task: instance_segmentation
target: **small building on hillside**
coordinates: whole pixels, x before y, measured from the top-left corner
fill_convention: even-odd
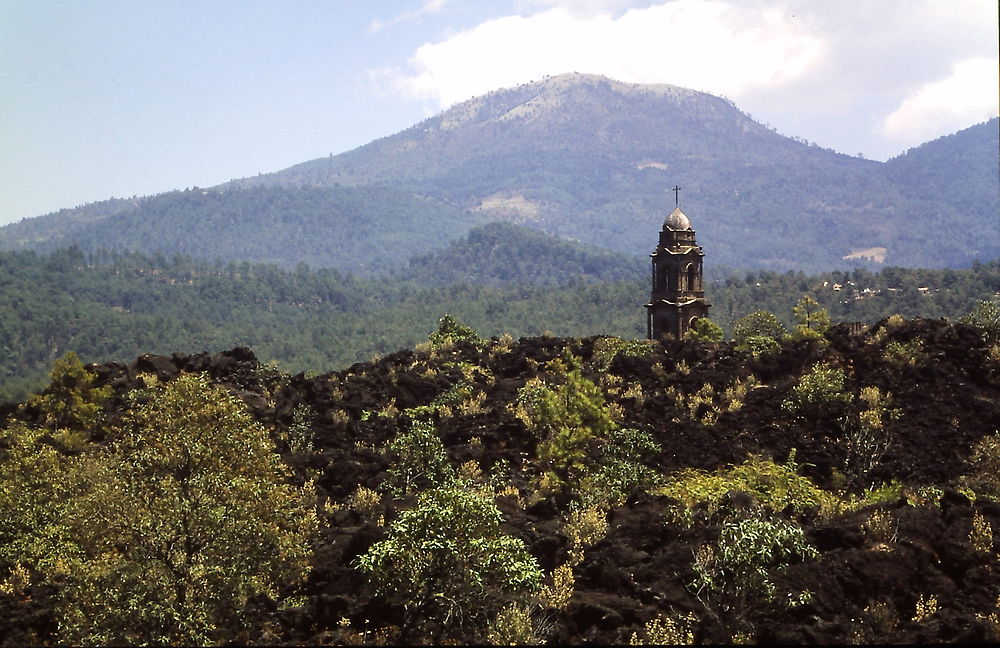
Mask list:
[[[647,338],[658,340],[665,336],[680,339],[698,318],[706,317],[710,306],[704,297],[703,276],[703,251],[696,241],[695,233],[687,216],[681,211],[676,195],[680,187],[674,187],[676,207],[666,218],[659,234],[659,242],[652,255],[652,288],[650,301],[645,306],[647,313]]]

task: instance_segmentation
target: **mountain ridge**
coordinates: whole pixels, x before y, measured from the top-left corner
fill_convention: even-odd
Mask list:
[[[448,214],[445,220],[465,225],[440,229],[428,246],[415,251],[406,241],[415,209],[402,204],[394,218],[382,218],[379,230],[356,235],[363,259],[348,249],[315,249],[306,259],[300,244],[272,250],[265,257],[247,252],[297,238],[260,225],[264,210],[247,204],[239,213],[245,224],[246,250],[230,246],[231,229],[205,230],[201,238],[228,250],[222,258],[294,265],[299,262],[368,272],[375,252],[382,253],[382,264],[400,268],[410,257],[444,247],[474,225],[494,220],[523,224],[548,233],[633,256],[648,252],[669,203],[665,187],[683,185],[682,202],[712,263],[736,268],[814,271],[879,263],[863,257],[867,249],[884,251],[873,257],[887,264],[912,267],[961,267],[1000,255],[1000,238],[994,216],[1000,209],[1000,165],[996,153],[996,119],[959,131],[943,144],[927,143],[885,163],[852,157],[780,134],[756,122],[727,99],[673,86],[628,84],[593,75],[571,74],[498,90],[456,105],[405,130],[336,156],[307,161],[277,172],[231,181],[203,191],[228,193],[235,202],[244,199],[238,189],[300,191],[356,187],[377,202],[381,191],[409,196],[406,201]],[[190,252],[184,220],[153,223],[156,202],[177,199],[174,192],[99,211],[93,206],[42,217],[47,223],[23,222],[0,229],[0,249],[46,249],[85,242],[154,253]],[[312,241],[333,235],[331,228],[349,226],[349,219],[335,226],[322,220],[323,207],[317,203],[305,223],[288,222]],[[148,230],[143,241],[121,240],[115,233],[127,224],[130,231]],[[922,190],[928,185],[959,200],[943,201]],[[951,226],[948,237],[940,236],[943,221]]]

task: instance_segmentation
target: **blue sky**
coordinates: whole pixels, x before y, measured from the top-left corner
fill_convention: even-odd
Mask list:
[[[977,123],[998,113],[997,4],[994,0],[603,0],[229,1],[0,0],[0,224],[98,200],[216,184],[348,150],[401,130],[454,103],[494,89],[571,71],[602,74],[622,81],[674,84],[727,96],[762,123],[845,153],[885,159],[924,141]]]

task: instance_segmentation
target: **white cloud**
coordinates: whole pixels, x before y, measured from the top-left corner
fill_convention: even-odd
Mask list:
[[[967,59],[954,64],[949,77],[924,84],[905,98],[895,110],[885,118],[883,128],[885,135],[897,140],[912,143],[918,143],[993,117],[1000,113],[997,84],[1000,79],[1000,65],[997,60],[983,57]]]
[[[823,40],[788,18],[788,14],[772,7],[739,6],[718,0],[676,0],[659,5],[628,10],[616,16],[609,11],[573,11],[562,5],[526,16],[514,15],[491,20],[442,41],[421,46],[409,60],[409,69],[380,70],[376,73],[393,79],[397,87],[412,95],[435,100],[442,107],[494,89],[569,71],[603,74],[619,80],[643,83],[670,83],[736,98],[748,89],[786,84],[804,74],[819,61],[824,51]],[[591,7],[616,6],[620,3],[590,2]]]
[[[416,48],[405,65],[369,71],[374,84],[409,98],[421,98],[433,111],[486,92],[565,72],[596,73],[630,83],[670,83],[729,97],[743,109],[786,134],[800,136],[851,154],[860,151],[872,158],[885,159],[922,140],[957,130],[997,113],[997,3],[993,0],[662,0],[513,0],[515,11]]]

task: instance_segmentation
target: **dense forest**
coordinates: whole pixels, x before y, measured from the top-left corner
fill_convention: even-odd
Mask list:
[[[386,187],[266,188],[243,190],[200,189],[196,187],[128,201],[110,201],[101,208],[70,210],[0,228],[0,249],[29,249],[44,253],[72,246],[91,253],[106,249],[172,256],[177,253],[201,259],[273,264],[291,268],[300,263],[361,273],[379,273],[402,264],[407,258],[445,246],[439,232],[446,232],[455,239],[486,219],[479,215],[466,213],[454,207]],[[111,217],[94,217],[95,212]]]
[[[89,254],[73,248],[44,255],[27,252],[0,252],[0,400],[15,400],[40,387],[53,360],[71,349],[87,362],[130,359],[140,353],[213,352],[239,345],[251,346],[262,360],[290,372],[330,370],[414,345],[424,339],[442,313],[453,313],[486,335],[579,335],[610,334],[634,338],[646,335],[643,305],[648,297],[645,262],[599,252],[507,226],[487,226],[436,255],[418,258],[392,276],[361,278],[332,269],[282,269],[272,265],[200,262],[178,255],[170,257],[101,251]],[[804,294],[811,294],[838,321],[874,322],[888,315],[960,318],[979,301],[1000,293],[1000,262],[993,261],[965,270],[919,270],[887,268],[876,274],[863,269],[814,275],[795,272],[717,273],[707,288],[712,318],[729,333],[732,321],[760,308],[772,311],[786,327],[792,323],[792,307]],[[553,279],[548,284],[535,282],[542,274]]]

